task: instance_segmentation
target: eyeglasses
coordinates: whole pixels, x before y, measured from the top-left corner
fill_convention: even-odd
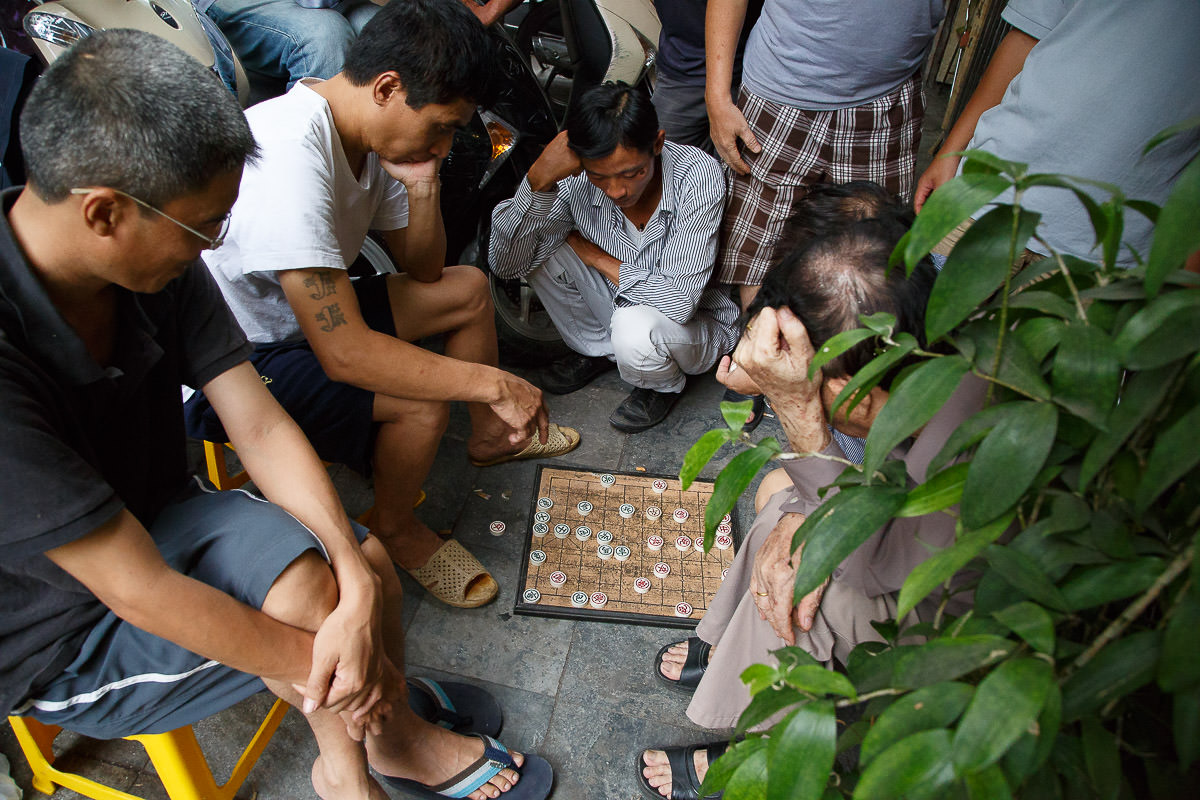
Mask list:
[[[206,249],[215,250],[222,245],[228,232],[230,217],[228,213],[220,220],[219,234],[215,237],[210,237],[164,212],[152,205],[138,198],[123,191],[110,187],[105,187],[118,194],[131,200],[140,206],[162,216],[181,228],[194,235],[206,243]],[[93,188],[72,188],[69,192],[73,195],[85,195],[91,192]]]

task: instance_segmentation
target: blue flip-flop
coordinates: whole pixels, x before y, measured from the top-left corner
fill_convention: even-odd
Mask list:
[[[483,755],[465,769],[441,784],[430,787],[413,780],[377,774],[389,786],[413,797],[435,800],[439,798],[464,798],[481,787],[504,768],[513,768],[520,776],[519,781],[499,796],[504,800],[545,800],[553,787],[553,769],[543,758],[526,753],[524,764],[518,767],[506,747],[491,736],[479,735],[486,746]]]
[[[408,705],[422,719],[457,733],[496,736],[503,725],[503,713],[496,699],[484,689],[469,684],[411,677],[406,680],[409,691]]]

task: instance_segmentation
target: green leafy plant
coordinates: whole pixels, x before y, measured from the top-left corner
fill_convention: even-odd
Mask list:
[[[805,546],[794,585],[797,599],[818,586],[841,560],[890,518],[940,512],[956,517],[956,540],[912,571],[899,594],[897,618],[877,625],[888,641],[857,646],[842,672],[827,671],[799,647],[777,651],[778,663],[745,670],[753,700],[739,721],[738,736],[783,711],[783,719],[763,733],[749,733],[711,767],[701,794],[723,789],[725,800],[802,798],[1177,798],[1195,795],[1200,753],[1200,559],[1195,559],[1200,493],[1200,278],[1180,268],[1200,246],[1200,160],[1191,161],[1161,209],[1103,185],[1111,199],[1099,203],[1081,189],[1089,181],[1028,171],[1028,166],[970,150],[962,174],[935,191],[892,257],[909,269],[949,232],[1011,187],[1014,201],[987,209],[963,235],[935,283],[925,317],[930,351],[894,329],[886,314],[863,319],[864,329],[839,335],[817,354],[814,369],[862,339],[879,339],[882,353],[839,394],[835,406],[855,403],[901,358],[917,359],[897,380],[867,439],[864,465],[845,468],[836,493],[797,530],[791,547]],[[717,524],[768,461],[797,457],[772,439],[754,443],[740,431],[749,404],[722,404],[728,428],[706,433],[687,455],[680,474],[686,486],[729,441],[748,447],[722,469],[706,514],[706,548]],[[1021,208],[1022,193],[1038,185],[1074,192],[1091,217],[1100,256],[1095,263],[1055,254],[1018,271],[1011,267],[1034,234],[1039,215]],[[928,420],[968,371],[989,381],[988,405],[960,426],[930,466],[925,484],[909,489],[903,465],[887,455]],[[1153,247],[1135,270],[1114,267],[1126,213],[1142,214],[1156,224]],[[958,618],[945,613],[952,575],[965,567],[973,571],[974,609]],[[896,621],[930,596],[941,603],[935,620],[904,631]],[[838,712],[859,719],[838,731]]]

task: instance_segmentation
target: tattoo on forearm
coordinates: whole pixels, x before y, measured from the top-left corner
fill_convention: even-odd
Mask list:
[[[303,285],[308,288],[316,290],[310,296],[311,299],[318,300],[323,299],[331,295],[336,294],[335,282],[330,276],[330,272],[322,270],[314,273],[303,281]]]
[[[338,304],[335,303],[326,307],[316,315],[316,319],[322,323],[321,330],[327,332],[331,331],[338,326],[346,324],[346,319]]]

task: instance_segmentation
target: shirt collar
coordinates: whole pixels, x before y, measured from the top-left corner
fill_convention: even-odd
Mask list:
[[[105,369],[94,360],[81,339],[60,314],[33,271],[8,222],[8,213],[23,187],[13,187],[0,194],[0,330],[39,365],[69,385],[88,385],[114,376],[112,368]],[[117,314],[120,326],[113,346],[117,349],[114,360],[128,371],[144,374],[161,355],[161,350],[150,342],[158,328],[146,315],[134,293],[120,289]]]

